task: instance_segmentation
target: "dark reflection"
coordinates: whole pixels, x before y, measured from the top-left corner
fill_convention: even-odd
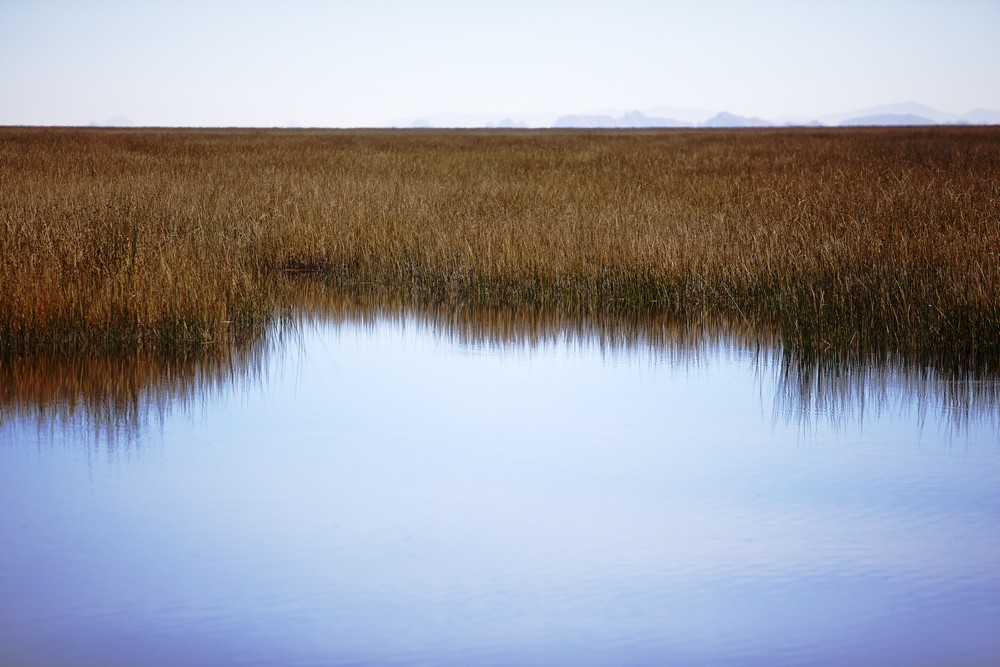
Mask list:
[[[113,447],[134,441],[150,420],[162,419],[170,410],[183,410],[220,393],[259,382],[270,357],[309,326],[349,325],[373,329],[395,322],[415,325],[435,336],[486,352],[560,345],[608,356],[640,353],[655,363],[700,364],[725,353],[754,363],[765,396],[773,391],[776,415],[807,425],[823,419],[835,424],[890,410],[913,413],[921,423],[933,413],[957,433],[979,423],[1000,423],[1000,364],[942,354],[931,358],[830,348],[798,349],[784,345],[778,332],[742,319],[703,315],[680,317],[651,312],[629,314],[577,312],[539,308],[502,308],[467,305],[415,303],[400,297],[363,289],[334,288],[308,278],[285,278],[279,286],[285,305],[267,330],[255,338],[181,358],[142,354],[101,357],[0,357],[0,428],[14,420],[35,420],[39,426],[61,425],[87,431]]]
[[[24,437],[26,424],[34,423],[38,429],[57,429],[76,432],[88,441],[105,443],[111,451],[134,444],[151,421],[161,421],[171,411],[188,409],[213,396],[259,381],[272,342],[261,336],[256,339],[179,357],[148,352],[110,355],[45,355],[0,357],[0,435],[5,427]]]
[[[304,324],[357,323],[373,328],[386,321],[411,322],[440,338],[467,346],[486,349],[530,348],[552,344],[567,344],[576,348],[595,349],[604,354],[639,351],[674,360],[695,362],[721,347],[763,352],[778,345],[777,337],[760,328],[753,329],[743,322],[705,314],[698,314],[683,318],[661,313],[598,313],[538,307],[513,308],[451,303],[416,303],[399,296],[363,291],[332,290],[316,282],[300,281],[288,285],[289,302],[295,304],[289,314],[290,319]]]
[[[769,369],[775,373],[776,405],[789,418],[807,422],[816,418],[824,418],[834,424],[856,418],[863,420],[866,414],[877,414],[887,411],[911,413],[922,426],[930,415],[938,415],[957,434],[976,424],[986,422],[1000,428],[1000,369],[996,365],[945,355],[928,359],[890,353],[863,353],[856,350],[800,350],[784,347]]]
[[[535,308],[492,308],[470,305],[435,304],[418,306],[402,299],[360,291],[332,290],[307,280],[288,286],[303,322],[361,322],[373,327],[386,320],[413,321],[443,338],[475,347],[509,349],[560,343],[599,350],[601,354],[639,352],[661,362],[697,364],[725,351],[751,358],[767,390],[774,390],[776,412],[788,419],[809,423],[822,418],[833,424],[889,410],[914,411],[921,423],[934,412],[957,432],[983,421],[1000,422],[1000,360],[971,359],[945,351],[931,357],[830,347],[798,348],[785,345],[777,330],[745,319],[704,314],[682,317],[660,313],[594,313]]]

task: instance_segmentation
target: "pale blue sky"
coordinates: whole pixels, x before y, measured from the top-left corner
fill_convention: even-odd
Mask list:
[[[0,0],[0,124],[85,124],[122,115],[141,125],[269,126],[295,123],[308,126],[370,126],[442,112],[517,114],[567,114],[602,109],[647,109],[661,104],[775,118],[788,115],[815,116],[911,99],[959,115],[975,108],[1000,109],[1000,3],[995,0],[848,1],[836,3],[695,1],[690,2],[505,0],[483,3],[447,1],[401,2],[387,0],[351,3],[286,0],[281,2]]]

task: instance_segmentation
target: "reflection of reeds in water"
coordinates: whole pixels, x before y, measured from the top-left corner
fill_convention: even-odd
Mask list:
[[[86,438],[105,442],[112,449],[121,444],[128,445],[141,435],[150,422],[171,412],[192,407],[217,394],[223,394],[238,386],[248,386],[258,381],[268,350],[264,340],[258,339],[237,345],[209,348],[189,356],[167,355],[141,351],[113,355],[105,354],[38,354],[27,356],[0,356],[0,429],[13,427],[23,435],[25,423],[34,422],[38,428],[55,427],[78,432]]]
[[[763,381],[773,380],[777,409],[789,419],[810,422],[819,417],[835,422],[908,405],[924,416],[935,410],[957,431],[983,421],[1000,422],[1000,367],[958,354],[937,356],[867,355],[831,348],[803,348],[784,344],[779,333],[739,317],[713,315],[679,316],[656,312],[609,313],[578,308],[492,306],[479,304],[452,305],[408,299],[393,291],[337,289],[311,278],[277,278],[269,288],[285,306],[261,336],[225,346],[201,347],[185,357],[144,351],[115,355],[58,355],[0,356],[0,423],[34,418],[40,424],[60,423],[89,431],[113,445],[141,433],[150,420],[190,406],[215,393],[257,382],[270,354],[282,348],[304,327],[336,324],[376,328],[393,321],[410,323],[436,336],[459,344],[503,352],[556,345],[572,347],[605,355],[640,354],[654,363],[696,365],[724,352],[752,358]]]
[[[779,333],[739,317],[667,315],[655,312],[619,314],[553,308],[423,305],[386,293],[332,290],[313,280],[287,282],[283,291],[299,321],[319,323],[376,323],[386,320],[410,320],[439,336],[471,346],[504,349],[533,348],[550,344],[567,344],[608,353],[639,352],[660,363],[696,364],[723,351],[753,358],[762,381],[774,381],[775,408],[790,419],[809,423],[819,416],[833,423],[910,405],[921,421],[933,411],[958,432],[978,422],[992,422],[1000,428],[1000,362],[989,366],[979,358],[954,352],[938,355],[864,354],[832,347],[812,348],[784,344]]]
[[[466,303],[455,305],[433,301],[426,302],[383,290],[339,289],[314,280],[284,280],[283,292],[293,321],[332,323],[376,323],[387,321],[411,321],[440,337],[471,346],[497,349],[535,347],[551,344],[598,348],[609,353],[631,350],[653,351],[682,357],[723,344],[730,347],[738,341],[745,346],[758,346],[766,339],[762,329],[751,330],[744,322],[705,313],[694,314],[684,318],[655,311],[636,311],[624,313],[593,312],[580,308],[541,307],[536,305],[513,306]]]
[[[822,417],[834,425],[852,418],[863,420],[867,415],[906,408],[917,411],[915,416],[922,425],[929,415],[936,414],[955,432],[961,432],[978,423],[985,423],[1000,429],[1000,367],[973,363],[959,355],[948,355],[936,358],[916,358],[899,355],[867,355],[863,357],[831,349],[805,350],[785,347],[772,362],[770,370],[776,385],[776,410],[784,412],[786,418],[806,422]]]

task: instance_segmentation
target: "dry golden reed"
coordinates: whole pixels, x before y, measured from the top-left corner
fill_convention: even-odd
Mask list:
[[[779,332],[787,344],[860,348],[906,354],[958,352],[982,358],[1000,353],[1000,128],[589,131],[374,131],[0,129],[0,347],[10,351],[77,349],[184,349],[255,331],[283,304],[275,273],[309,272],[323,276],[333,288],[388,290],[422,303],[572,309],[584,312],[723,315]]]

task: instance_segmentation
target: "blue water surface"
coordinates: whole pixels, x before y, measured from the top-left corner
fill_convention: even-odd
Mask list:
[[[884,382],[867,397],[853,390],[833,403],[795,403],[775,364],[746,348],[717,341],[692,352],[606,344],[597,337],[553,335],[537,342],[508,343],[450,335],[412,316],[306,323],[266,357],[257,373],[159,407],[118,437],[96,427],[83,411],[67,417],[7,416],[0,429],[0,665],[323,665],[1000,664],[1000,450],[997,421],[989,408],[959,423],[928,394]]]

